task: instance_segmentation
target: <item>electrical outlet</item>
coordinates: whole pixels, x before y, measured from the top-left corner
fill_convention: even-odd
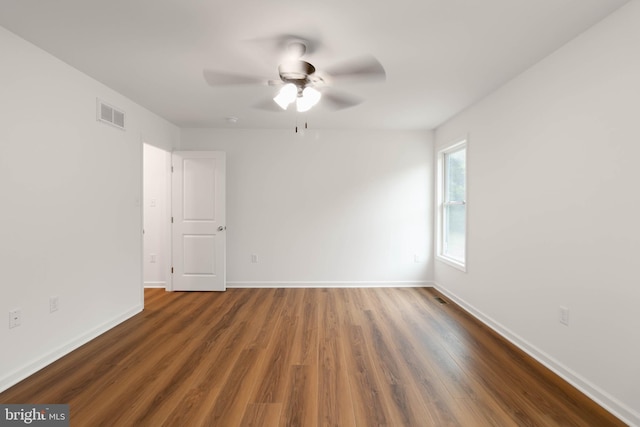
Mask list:
[[[258,263],[258,258],[257,254],[251,254],[251,263]]]
[[[570,313],[569,308],[561,306],[559,309],[559,322],[567,326],[569,325],[569,315]]]
[[[17,327],[21,325],[21,309],[17,309],[9,311],[9,329]]]
[[[59,300],[57,296],[50,296],[50,313],[52,313],[58,311],[59,307]]]
[[[414,261],[415,263],[419,263],[421,262],[421,258],[420,258],[419,254],[414,254]]]

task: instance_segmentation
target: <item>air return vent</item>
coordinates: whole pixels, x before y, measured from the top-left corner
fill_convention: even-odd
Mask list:
[[[125,128],[125,113],[97,98],[97,120],[111,125],[124,130]]]

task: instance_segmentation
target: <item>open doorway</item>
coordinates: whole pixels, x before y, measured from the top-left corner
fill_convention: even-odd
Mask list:
[[[164,288],[168,290],[172,289],[170,270],[171,266],[170,225],[171,178],[170,174],[171,160],[171,153],[143,142],[143,227],[144,231],[143,246],[143,280],[145,288]]]

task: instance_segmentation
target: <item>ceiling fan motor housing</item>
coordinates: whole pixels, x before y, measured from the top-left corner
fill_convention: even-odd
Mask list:
[[[286,83],[292,83],[299,87],[304,87],[310,81],[309,77],[316,72],[315,66],[305,61],[298,60],[294,61],[286,62],[280,65],[278,69],[281,80]]]

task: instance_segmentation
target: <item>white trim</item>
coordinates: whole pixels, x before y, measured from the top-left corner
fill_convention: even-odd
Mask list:
[[[144,229],[144,223],[145,207],[144,198],[145,194],[144,189],[144,162],[145,158],[144,151],[145,140],[144,135],[141,134],[139,139],[140,167],[140,173],[139,177],[140,181],[140,185],[139,192],[140,196],[139,202],[140,230],[139,251],[140,255],[139,274],[139,279],[142,283],[140,290],[140,303],[143,308],[144,306],[144,290],[145,286],[144,281],[144,237],[145,230]]]
[[[466,265],[457,261],[457,260],[451,258],[436,254],[435,259],[438,261],[446,264],[457,269],[466,273]]]
[[[165,254],[169,255],[165,257],[166,261],[164,266],[165,270],[165,276],[167,280],[166,287],[166,291],[172,291],[173,287],[172,258],[173,251],[172,244],[172,226],[171,219],[173,214],[172,211],[172,151],[163,150],[165,153],[165,168],[166,190],[165,218],[166,222],[165,235]]]
[[[164,153],[165,161],[165,169],[164,173],[165,185],[165,215],[163,219],[165,224],[165,239],[161,244],[166,253],[165,262],[163,266],[166,282],[159,281],[157,282],[143,282],[143,288],[156,288],[163,287],[168,291],[172,291],[172,275],[171,270],[172,258],[172,226],[171,222],[172,196],[172,178],[171,174],[172,160],[172,151],[168,151],[163,148],[157,147],[149,142],[145,142],[147,139],[143,136],[141,137],[142,161],[142,176],[141,180],[142,184],[142,199],[144,202],[144,146],[145,144],[158,149]],[[144,279],[144,233],[142,239],[141,259],[143,264],[142,269],[142,276]],[[142,227],[144,231],[144,203],[142,203]],[[144,301],[144,293],[141,300]]]
[[[493,319],[447,290],[438,283],[434,281],[434,288],[457,304],[482,323],[556,374],[622,421],[631,426],[640,426],[640,414],[569,368]]]
[[[0,392],[9,388],[78,348],[139,313],[143,311],[143,305],[136,305],[136,306],[118,316],[79,336],[36,360],[26,364],[23,367],[16,370],[0,379]]]
[[[160,281],[147,281],[149,282],[144,282],[144,288],[167,288],[166,282]]]
[[[368,288],[391,287],[433,287],[433,281],[231,281],[226,284],[228,288]]]
[[[435,180],[436,185],[435,198],[435,242],[435,250],[436,260],[443,262],[466,273],[466,266],[468,259],[468,252],[467,248],[468,236],[468,220],[469,216],[468,211],[468,177],[469,137],[467,136],[455,139],[453,143],[447,145],[437,151],[436,159],[437,163],[435,170],[436,175]],[[443,231],[444,189],[444,156],[449,153],[465,148],[465,199],[464,203],[465,209],[465,248],[464,261],[460,261],[446,256],[442,254],[443,238]]]

